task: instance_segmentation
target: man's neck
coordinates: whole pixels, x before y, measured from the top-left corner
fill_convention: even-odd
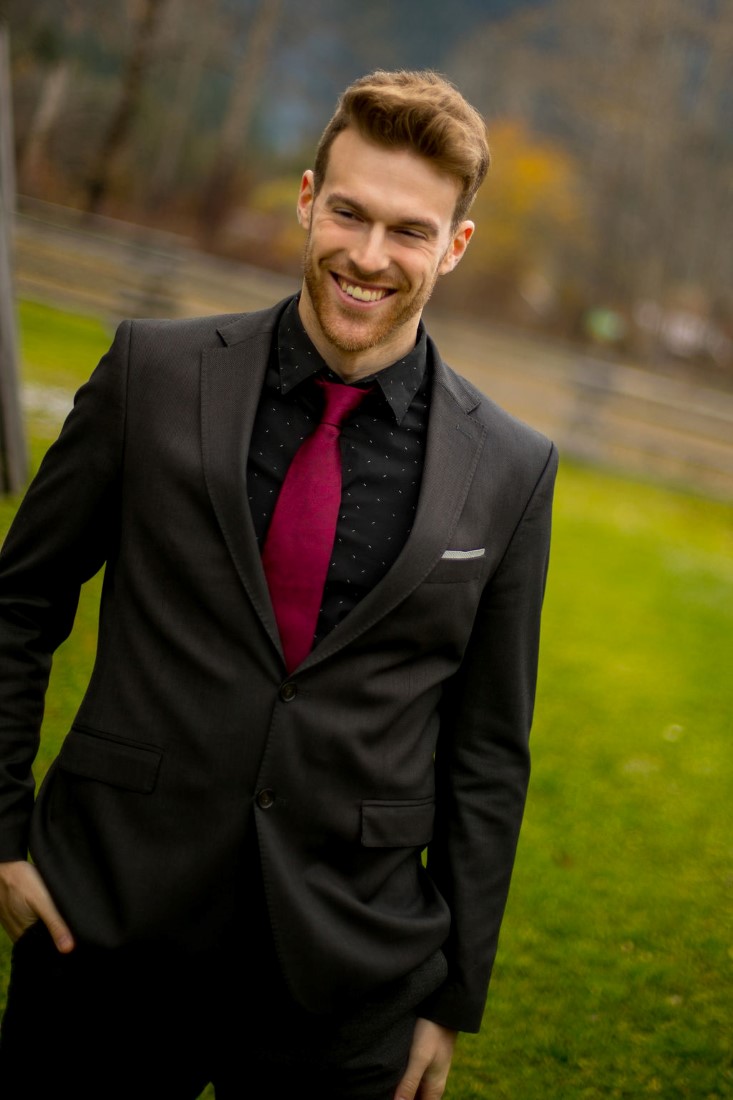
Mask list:
[[[376,373],[388,367],[410,353],[415,345],[420,319],[419,313],[414,319],[414,324],[400,329],[393,342],[381,343],[377,346],[358,351],[350,352],[337,347],[329,340],[322,330],[305,288],[303,288],[298,305],[298,312],[305,331],[327,366],[345,382],[352,383]]]

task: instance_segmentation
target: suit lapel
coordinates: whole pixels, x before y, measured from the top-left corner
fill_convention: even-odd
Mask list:
[[[203,351],[201,398],[203,462],[207,487],[219,525],[241,580],[255,609],[278,652],[282,653],[276,625],[247,498],[246,485],[247,458],[252,430],[270,354],[274,330],[285,302],[272,309],[241,317],[218,330],[225,346]]]
[[[431,341],[434,367],[425,461],[418,506],[412,530],[398,558],[380,582],[312,652],[301,667],[309,667],[339,650],[389,612],[417,587],[437,562],[448,545],[461,513],[476,468],[486,432],[485,427],[469,414],[479,402],[463,385],[460,379],[446,368]]]
[[[247,499],[246,472],[249,444],[271,348],[274,329],[284,303],[269,310],[242,317],[218,330],[225,346],[204,350],[202,364],[202,438],[204,473],[216,517],[238,573],[255,610],[278,652],[283,655]],[[438,561],[449,542],[463,508],[484,440],[486,428],[470,415],[479,402],[458,377],[445,367],[431,342],[434,368],[424,470],[414,526],[401,552],[383,579],[311,653],[301,667],[306,669],[340,650],[404,600],[422,581]]]

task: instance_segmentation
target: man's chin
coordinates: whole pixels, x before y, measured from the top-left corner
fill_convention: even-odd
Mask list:
[[[356,353],[370,350],[388,341],[394,330],[393,325],[376,323],[376,318],[366,318],[362,321],[345,321],[322,318],[321,323],[322,331],[333,347],[344,353]]]

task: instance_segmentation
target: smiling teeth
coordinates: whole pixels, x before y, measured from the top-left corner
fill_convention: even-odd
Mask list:
[[[387,293],[385,289],[369,290],[350,284],[339,278],[338,282],[342,291],[351,297],[359,301],[372,302],[378,301],[385,297]]]

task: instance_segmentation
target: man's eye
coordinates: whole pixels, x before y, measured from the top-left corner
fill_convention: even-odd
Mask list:
[[[352,211],[344,209],[336,209],[334,212],[340,217],[349,220],[357,220],[357,215]]]
[[[397,234],[416,240],[425,240],[425,235],[420,231],[407,228],[397,229]]]

